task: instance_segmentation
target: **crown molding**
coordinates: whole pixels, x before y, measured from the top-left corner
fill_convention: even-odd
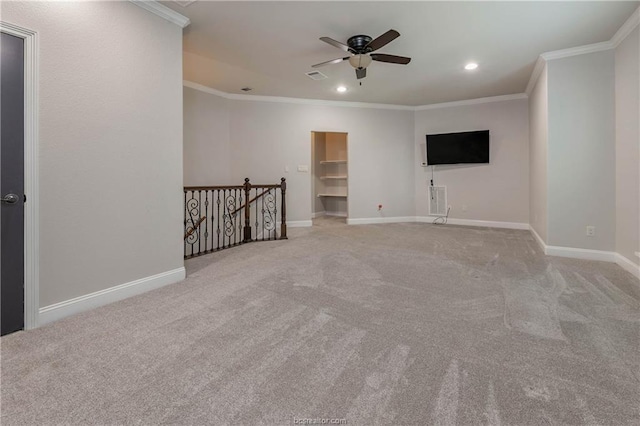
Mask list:
[[[182,86],[221,97],[225,99],[247,101],[270,102],[278,103],[299,104],[322,106],[347,107],[412,111],[417,111],[450,107],[481,104],[495,102],[507,101],[527,98],[527,94],[523,93],[506,95],[459,101],[418,106],[386,104],[367,103],[361,102],[336,101],[313,99],[278,97],[253,95],[233,94],[215,89],[190,81],[184,80]]]
[[[634,12],[613,36],[610,41],[614,49],[640,24],[640,6]]]
[[[544,69],[546,62],[542,56],[538,56],[537,60],[525,90],[525,93],[530,96],[541,74]]]
[[[321,106],[349,107],[379,109],[396,110],[404,110],[413,111],[415,107],[402,105],[368,103],[360,102],[338,101],[298,98],[252,95],[234,94],[225,92],[196,83],[184,79],[183,86],[232,100],[252,101],[310,105]]]
[[[414,107],[405,105],[385,104],[359,102],[341,101],[337,101],[314,99],[299,98],[283,97],[268,96],[250,95],[230,94],[231,99],[247,101],[254,101],[280,103],[296,104],[322,106],[343,107],[376,109],[413,111]]]
[[[603,42],[570,48],[559,50],[542,53],[540,56],[546,61],[558,59],[580,55],[598,52],[608,50],[614,47],[610,41]]]
[[[592,53],[614,49],[640,24],[640,6],[630,16],[609,41],[553,51],[542,53],[538,58],[525,91],[526,95],[530,95],[544,67],[546,61],[559,59],[579,55]]]
[[[425,110],[445,108],[452,107],[465,106],[489,103],[509,101],[521,99],[525,99],[529,96],[525,93],[516,93],[518,94],[501,95],[497,96],[480,98],[465,100],[442,103],[424,105],[420,106],[413,107],[415,111],[420,111]]]
[[[157,1],[153,0],[128,0],[132,3],[158,16],[183,28],[184,28],[190,24],[190,19],[187,17],[161,4]]]
[[[227,99],[232,99],[232,95],[226,92],[220,91],[216,89],[193,82],[187,80],[183,80],[183,87],[187,87],[196,90],[211,94]]]

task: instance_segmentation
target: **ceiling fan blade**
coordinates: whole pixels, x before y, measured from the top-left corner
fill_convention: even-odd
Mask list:
[[[350,47],[345,44],[328,37],[321,37],[320,40],[325,42],[333,46],[348,52]]]
[[[391,29],[385,33],[368,43],[365,47],[369,51],[374,51],[379,49],[389,43],[401,35],[395,30]]]
[[[378,54],[374,53],[369,56],[375,61],[376,61],[399,64],[408,64],[412,58],[393,55],[383,54]]]
[[[366,77],[366,68],[357,68],[355,69],[356,73],[357,79],[361,79]]]
[[[349,59],[349,57],[345,57],[343,58],[339,58],[332,60],[327,61],[313,65],[312,64],[312,68],[314,68],[326,65],[338,63]]]

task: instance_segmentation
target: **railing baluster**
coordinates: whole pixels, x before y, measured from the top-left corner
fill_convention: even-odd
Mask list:
[[[281,183],[280,187],[281,191],[281,230],[280,239],[287,239],[286,211],[286,179],[281,177]]]
[[[205,252],[209,251],[208,250],[208,225],[206,220],[205,218],[204,225],[204,233],[205,239],[204,244]],[[206,218],[208,215],[208,204],[209,206],[208,195],[209,191],[205,189],[205,204],[204,217]]]
[[[250,211],[250,196],[251,186],[249,178],[245,178],[244,191],[245,198],[244,203],[245,203],[244,212],[244,230],[243,241],[247,242],[251,241]]]
[[[228,206],[227,208],[228,200],[228,196],[226,188],[224,191],[224,205],[223,209],[224,213],[224,232],[228,240],[226,245],[224,239],[223,240],[223,246],[227,245],[227,244],[231,245],[231,234],[229,234],[228,229],[229,222],[230,218],[228,215]]]
[[[254,209],[255,215],[255,232],[254,236],[253,241],[256,241],[258,237],[259,228],[258,217],[258,207],[256,202],[256,205]],[[258,190],[258,188],[256,188],[255,191],[256,196],[257,196]]]
[[[236,245],[237,243],[237,238],[238,238],[236,226],[237,224],[237,217],[238,216],[234,215],[230,218],[232,218],[233,232],[233,237],[234,243],[232,244]],[[235,210],[235,205],[237,198],[237,189],[233,189],[233,200],[234,204],[233,205],[234,209],[233,210],[229,209],[230,210],[229,214],[231,214],[231,212]]]
[[[221,222],[220,207],[221,200],[220,202],[220,190],[216,190],[217,196],[217,232],[217,249],[220,249],[220,241],[221,231],[220,226]]]
[[[198,194],[198,213],[197,218],[198,220],[201,216],[201,192],[199,189]],[[196,232],[198,233],[198,254],[201,254],[201,239],[202,241],[201,234],[201,230],[197,228]]]

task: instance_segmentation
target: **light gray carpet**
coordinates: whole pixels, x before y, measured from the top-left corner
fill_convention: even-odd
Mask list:
[[[291,240],[251,244],[189,261],[187,281],[60,321],[40,329],[2,337],[2,424],[293,424],[296,419],[345,419],[349,425],[493,424],[497,425],[600,424],[620,425],[639,424],[640,376],[639,364],[640,283],[614,264],[544,257],[529,232],[420,224],[343,226],[325,219],[312,229],[290,229]]]

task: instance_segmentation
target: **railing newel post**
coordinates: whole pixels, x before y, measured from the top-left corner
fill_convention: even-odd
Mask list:
[[[281,179],[281,186],[280,184],[281,190],[281,232],[280,239],[288,239],[287,235],[286,214],[286,196],[285,198],[286,192],[286,180],[283,176]]]
[[[244,237],[243,242],[250,242],[252,239],[251,233],[250,216],[250,198],[251,184],[249,178],[245,178],[244,188],[245,194],[245,203],[244,220],[245,224],[244,229]]]

